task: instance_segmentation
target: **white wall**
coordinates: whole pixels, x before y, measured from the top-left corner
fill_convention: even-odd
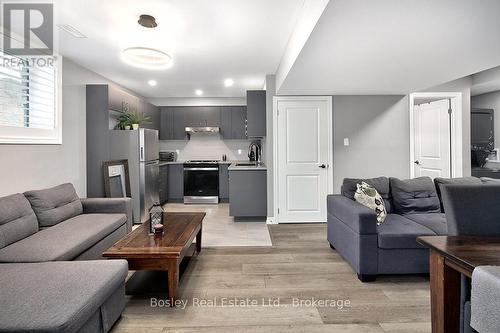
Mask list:
[[[334,149],[333,156],[334,192],[339,193],[343,179],[347,177],[358,178],[369,178],[381,176],[404,178],[409,178],[409,124],[408,97],[404,96],[333,96],[333,145]],[[350,146],[343,146],[344,138],[349,138]]]
[[[211,134],[197,133],[191,135],[191,139],[189,141],[179,140],[172,140],[160,141],[160,151],[176,151],[178,154],[177,158],[179,161],[196,160],[221,160],[224,153],[226,155],[228,160],[248,160],[248,148],[251,141],[249,140],[222,140],[219,134]]]
[[[0,196],[35,189],[39,189],[54,186],[66,182],[73,183],[80,197],[86,197],[86,124],[85,111],[86,105],[85,84],[105,84],[111,81],[64,58],[62,69],[62,122],[63,140],[62,145],[0,145],[0,155],[2,159],[0,166]]]

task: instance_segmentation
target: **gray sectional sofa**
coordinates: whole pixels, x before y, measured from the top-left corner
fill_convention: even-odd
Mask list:
[[[453,183],[468,184],[482,184],[481,179],[473,177],[454,179],[446,179],[438,178],[433,182],[429,177],[424,177],[407,180],[400,180],[396,178],[379,177],[363,180],[376,188],[384,200],[388,215],[384,223],[378,227],[376,223],[376,215],[374,211],[354,201],[355,186],[363,179],[344,179],[340,195],[331,195],[327,197],[328,215],[328,240],[332,248],[336,249],[358,274],[358,278],[362,281],[373,281],[377,275],[386,274],[403,274],[428,273],[428,250],[416,242],[416,238],[420,236],[439,235],[447,235],[447,225],[440,197],[439,187],[445,184]]]
[[[100,261],[103,252],[130,231],[133,223],[130,198],[108,199],[80,199],[71,184],[63,184],[50,189],[31,191],[0,198],[0,286],[1,309],[0,314],[0,332],[108,332],[120,316],[125,304],[124,284],[128,269],[127,261],[118,260]]]

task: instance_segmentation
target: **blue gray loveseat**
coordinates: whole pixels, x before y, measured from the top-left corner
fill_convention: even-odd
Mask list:
[[[80,199],[71,184],[64,184],[50,189],[27,192],[0,198],[0,332],[108,332],[120,316],[125,304],[125,281],[128,271],[127,261],[119,260],[100,260],[104,251],[129,232],[132,226],[132,214],[130,198],[108,199]]]
[[[328,240],[332,248],[335,248],[356,272],[361,281],[373,281],[377,275],[386,274],[405,274],[428,273],[428,250],[416,242],[416,238],[420,236],[443,235],[447,234],[447,224],[440,199],[439,184],[444,184],[457,182],[462,183],[481,184],[481,179],[472,177],[456,179],[435,179],[438,188],[429,177],[423,177],[407,180],[402,180],[395,178],[380,177],[369,179],[344,179],[340,195],[331,195],[327,197],[328,215]],[[382,197],[388,214],[384,223],[378,227],[376,221],[376,215],[374,211],[358,203],[354,199],[357,183],[364,181],[375,187]]]

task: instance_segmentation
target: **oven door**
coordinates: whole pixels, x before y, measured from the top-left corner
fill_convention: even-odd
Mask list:
[[[184,166],[184,203],[218,203],[219,189],[219,173],[218,166]]]

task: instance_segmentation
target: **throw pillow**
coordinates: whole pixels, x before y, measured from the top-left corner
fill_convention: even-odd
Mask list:
[[[359,203],[375,211],[377,218],[377,225],[380,225],[384,222],[387,215],[383,199],[376,189],[370,185],[365,182],[361,182],[360,184],[357,184],[357,189],[354,195],[354,199]]]
[[[420,177],[412,179],[402,180],[390,177],[390,183],[394,206],[396,212],[402,215],[416,213],[440,213],[441,211],[440,202],[435,189],[435,186],[431,178],[427,177]]]
[[[72,184],[68,183],[51,188],[42,190],[29,191],[24,193],[25,196],[29,201],[37,217],[40,228],[50,227],[75,216],[82,214],[83,208],[80,200]]]

